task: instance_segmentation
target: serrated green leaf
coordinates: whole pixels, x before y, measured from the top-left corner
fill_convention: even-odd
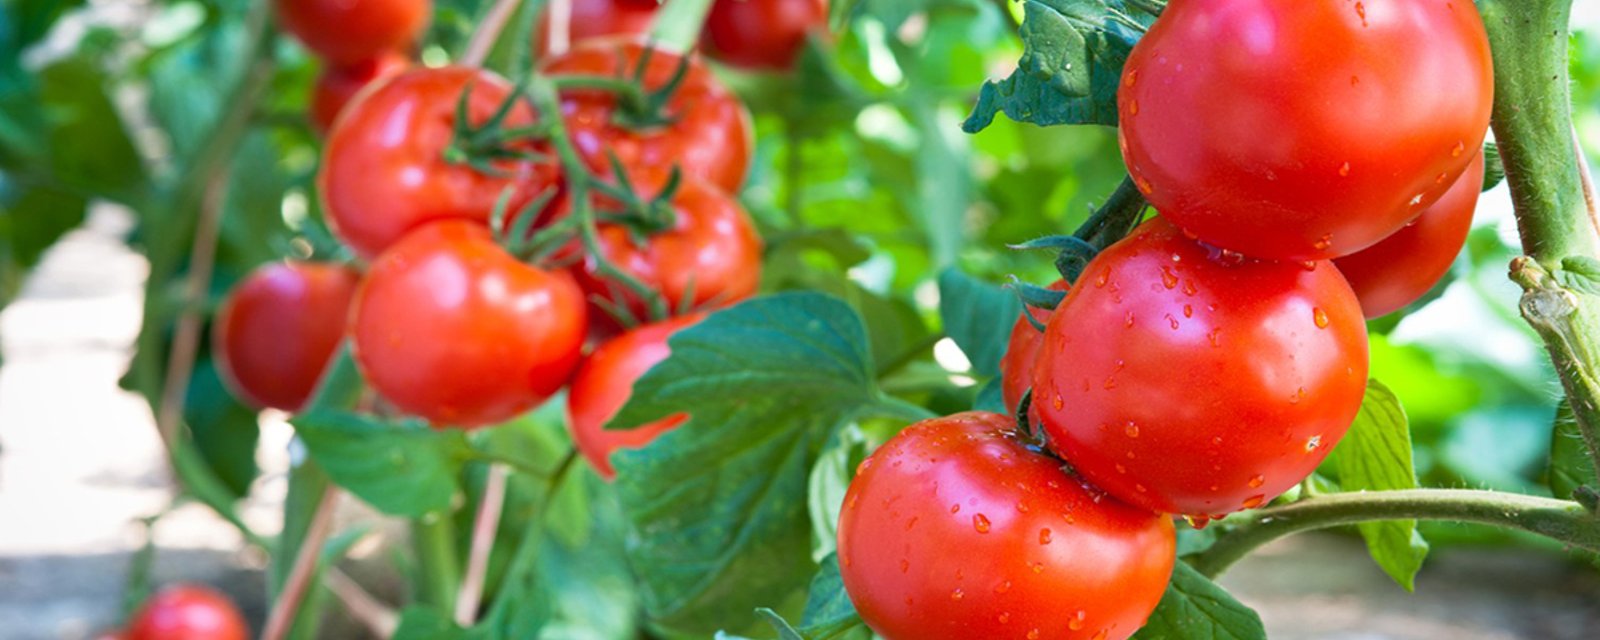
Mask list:
[[[1562,259],[1560,267],[1554,274],[1557,280],[1565,287],[1574,291],[1592,295],[1600,295],[1600,259],[1587,256],[1569,256]]]
[[[1385,491],[1417,488],[1409,426],[1405,412],[1394,394],[1377,380],[1370,380],[1359,415],[1339,446],[1336,458],[1340,485],[1347,491]],[[1430,548],[1417,530],[1415,519],[1366,522],[1358,525],[1371,556],[1377,564],[1408,592],[1414,590],[1415,577]]]
[[[1022,312],[1022,306],[1014,294],[998,286],[978,280],[955,269],[947,269],[939,274],[940,305],[939,310],[946,334],[961,348],[973,365],[973,372],[982,379],[999,375],[1000,362],[1006,350],[1014,320]]]
[[[1135,640],[1266,640],[1266,632],[1258,614],[1232,597],[1228,592],[1183,562],[1178,562],[1175,567],[1171,582],[1156,609],[1150,617],[1145,627],[1133,636]]]
[[[1571,499],[1575,490],[1581,486],[1600,487],[1600,479],[1596,478],[1594,463],[1590,460],[1588,451],[1568,400],[1563,396],[1557,407],[1549,466],[1548,482],[1553,494],[1558,498]]]
[[[806,500],[809,473],[821,448],[850,417],[880,403],[866,333],[859,316],[841,300],[813,293],[790,293],[755,299],[718,312],[669,339],[671,355],[636,382],[631,399],[607,428],[627,428],[686,411],[690,420],[643,449],[619,452],[613,458],[619,472],[616,485],[631,531],[628,555],[640,581],[645,610],[665,627],[706,634],[722,628],[741,628],[756,607],[783,601],[812,570]]]
[[[314,458],[334,482],[383,512],[397,516],[419,517],[430,512],[448,508],[459,489],[462,464],[473,454],[461,430],[436,431],[414,422],[387,423],[378,419],[336,410],[314,410],[295,419],[292,423]]]

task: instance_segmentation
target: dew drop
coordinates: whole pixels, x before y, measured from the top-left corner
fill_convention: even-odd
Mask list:
[[[1315,435],[1309,438],[1305,446],[1305,449],[1308,453],[1313,451],[1320,447],[1321,435]]]
[[[1020,513],[1027,513],[1030,511],[1030,507],[1024,502],[1018,501],[1015,506],[1016,510]]]
[[[955,514],[959,512],[961,508],[959,502],[951,505],[950,512],[951,514]]]
[[[1136,85],[1138,74],[1137,68],[1132,70],[1129,70],[1124,79],[1125,84],[1130,87]]]
[[[1183,518],[1189,526],[1196,530],[1202,530],[1206,528],[1212,520],[1211,517],[1203,515],[1185,515]]]
[[[1211,442],[1215,445],[1221,445],[1223,441],[1222,436],[1214,436]]]
[[[1118,463],[1115,467],[1116,471],[1120,474],[1126,474],[1127,472],[1125,467]]]
[[[1195,295],[1199,292],[1196,287],[1192,281],[1185,281],[1183,288],[1183,292],[1187,295],[1191,296]]]
[[[1252,509],[1258,507],[1264,502],[1264,495],[1255,495],[1246,499],[1242,504],[1245,509]]]
[[[1106,640],[1107,636],[1107,631],[1104,629],[1102,629],[1093,636],[1091,640]]]
[[[1463,141],[1458,141],[1457,145],[1452,149],[1452,157],[1460,157],[1464,153],[1465,147]]]
[[[1344,162],[1339,169],[1338,173],[1342,177],[1348,177],[1351,170],[1351,166],[1349,162]],[[1358,81],[1352,76],[1352,84]]]
[[[1041,562],[1037,563],[1032,563],[1031,566],[1032,571],[1036,574],[1042,574],[1045,568],[1044,563]]]
[[[1168,266],[1161,267],[1161,276],[1163,284],[1169,290],[1176,288],[1180,280],[1174,271]],[[1179,256],[1174,255],[1174,259]]]
[[[902,559],[900,566],[902,573],[908,573],[909,568],[910,564],[908,559]]]
[[[1064,405],[1064,401],[1063,397],[1059,394],[1055,394],[1052,399],[1052,406],[1055,410],[1059,411],[1063,409]]]
[[[1107,268],[1101,271],[1096,278],[1095,283],[1094,282],[1096,288],[1103,288],[1109,280],[1110,270]]]
[[[1185,304],[1182,309],[1183,316],[1186,318],[1192,318],[1193,314],[1193,309],[1191,305]]]
[[[1039,536],[1039,541],[1041,545],[1047,545],[1051,543],[1052,539],[1052,531],[1048,528],[1041,528]]]
[[[1078,610],[1069,620],[1068,624],[1069,630],[1076,631],[1080,630],[1085,626],[1086,612],[1082,610]]]
[[[951,591],[951,600],[958,601],[963,599],[964,593],[962,589],[958,588]]]
[[[1318,307],[1314,307],[1313,312],[1313,319],[1316,326],[1320,329],[1324,329],[1328,327],[1329,323],[1329,318],[1325,311]]]
[[[1012,586],[1012,581],[1006,580],[995,586],[994,592],[998,594],[1002,594],[1008,592]]]
[[[998,623],[1003,624],[1007,624],[1010,619],[1010,614],[1007,612],[1001,612],[997,617]]]
[[[1147,492],[1147,487],[1141,484],[1136,483],[1135,486],[1136,491],[1143,493]]]
[[[985,534],[989,532],[991,527],[991,523],[986,516],[980,513],[973,516],[972,520],[974,528],[979,534]]]
[[[1133,311],[1129,310],[1125,315],[1125,327],[1131,328],[1134,324],[1135,320],[1135,316]]]
[[[1363,26],[1364,27],[1368,26],[1365,5],[1361,2],[1356,2],[1355,5],[1356,12],[1360,18]]]
[[[1208,340],[1213,347],[1220,347],[1219,336],[1220,332],[1220,328],[1214,328],[1213,330],[1207,333]]]
[[[1125,426],[1124,432],[1127,437],[1136,439],[1139,436],[1140,430],[1137,424],[1131,421]]]
[[[1441,173],[1437,176],[1435,181],[1436,185],[1442,184],[1446,181],[1447,177],[1448,177],[1446,173]]]
[[[1328,249],[1332,243],[1332,238],[1331,234],[1325,234],[1314,243],[1314,249],[1321,251]]]
[[[1135,181],[1136,185],[1140,192],[1146,195],[1150,195],[1153,191],[1153,188],[1149,182],[1142,176],[1136,176]]]
[[[1129,99],[1129,115],[1132,116],[1139,114],[1139,108],[1138,103],[1136,99]]]
[[[1027,640],[1039,640],[1040,636],[1040,630],[1036,628],[1029,631],[1026,635]]]
[[[1250,479],[1248,482],[1249,488],[1260,488],[1264,483],[1264,476],[1258,474]]]

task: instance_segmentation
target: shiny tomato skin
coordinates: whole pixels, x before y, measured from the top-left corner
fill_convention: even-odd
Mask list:
[[[313,87],[309,115],[314,129],[319,133],[326,133],[332,126],[340,112],[362,89],[391,76],[399,74],[410,66],[410,60],[400,53],[388,52],[373,58],[347,65],[323,65]]]
[[[531,163],[506,161],[495,166],[507,175],[491,176],[469,166],[447,162],[443,154],[451,143],[457,103],[463,91],[471,87],[468,114],[474,126],[488,120],[514,89],[510,84],[490,72],[459,67],[418,68],[401,74],[362,94],[345,109],[328,136],[318,177],[320,195],[332,230],[361,257],[370,260],[411,230],[431,221],[453,217],[486,222],[505,188],[518,186],[530,170]],[[519,104],[504,121],[508,127],[532,125],[532,112]],[[510,204],[514,208],[524,203],[530,195],[519,189]]]
[[[1191,240],[1165,220],[1156,217],[1094,259],[1049,323],[1034,372],[1034,400],[1051,446],[1085,478],[1123,501],[1151,511],[1199,516],[1217,516],[1259,506],[1308,476],[1343,436],[1361,406],[1368,370],[1367,336],[1359,303],[1341,274],[1326,261],[1307,264],[1259,261],[1221,252]]]
[[[703,178],[728,193],[737,193],[745,178],[753,145],[749,114],[735,95],[720,83],[699,60],[690,56],[687,74],[663,110],[671,125],[634,129],[617,122],[616,94],[605,90],[571,89],[562,92],[561,107],[568,131],[586,162],[596,170],[609,170],[611,153],[627,168],[665,168],[677,165],[685,175]],[[553,76],[591,76],[630,77],[648,46],[625,38],[590,41],[544,63],[544,71]],[[663,87],[674,75],[683,56],[658,48],[650,54],[643,85],[651,91]]]
[[[426,26],[432,13],[432,0],[275,0],[278,13],[283,26],[308,48],[326,61],[338,64],[353,64],[388,52],[405,50],[412,46]]]
[[[1354,254],[1336,259],[1334,263],[1355,291],[1368,318],[1376,318],[1395,312],[1418,300],[1443,278],[1460,252],[1471,230],[1473,216],[1483,181],[1483,156],[1479,152],[1466,171],[1444,195],[1415,220],[1379,243]]]
[[[886,640],[968,640],[980,638],[1041,638],[1061,640],[1124,640],[1142,626],[1165,590],[1175,561],[1174,527],[1170,518],[1136,509],[1098,492],[1062,470],[1060,461],[1029,449],[1014,437],[1011,417],[975,411],[926,421],[908,427],[862,463],[846,494],[838,529],[838,556],[844,585],[862,620]]]
[[[310,397],[344,335],[344,328],[360,275],[343,265],[301,262],[263,264],[234,286],[221,306],[212,327],[213,350],[220,374],[235,395],[256,408],[268,407],[296,413]]]
[[[1008,344],[1001,361],[1001,386],[1003,402],[1008,412],[1014,413],[1025,394],[1031,386],[1032,375],[1043,333],[1031,323],[1026,315],[1019,314],[1017,321],[1013,325]],[[1028,308],[1023,313],[1032,315],[1033,319],[1041,324],[1047,324],[1053,314],[1052,310]],[[1049,285],[1049,289],[1067,292],[1068,286],[1065,281],[1059,280]]]
[[[1281,2],[1274,0],[1181,0],[1172,2],[1132,52],[1124,68],[1118,99],[1119,138],[1130,175],[1152,204],[1175,224],[1210,244],[1262,259],[1313,260],[1347,255],[1371,245],[1399,229],[1436,200],[1463,171],[1486,134],[1493,94],[1492,68],[1484,28],[1473,3],[1430,0],[1365,0],[1361,2]]]
[[[247,625],[242,615],[233,603],[224,595],[204,586],[179,584],[165,588],[154,595],[135,613],[123,635],[128,640],[247,640],[249,636]]]
[[[828,0],[716,0],[708,14],[700,42],[707,55],[717,60],[735,67],[757,70],[783,70],[791,68],[809,33],[825,30],[828,16]]]
[[[382,396],[407,413],[428,419],[437,426],[471,428],[503,422],[538,405],[562,387],[581,358],[586,319],[582,292],[565,272],[544,270],[520,262],[494,243],[487,228],[464,220],[446,220],[417,229],[374,262],[358,292],[350,326],[356,360],[369,382]]]
[[[562,52],[587,41],[612,37],[641,40],[646,37],[653,25],[655,16],[660,6],[656,0],[579,0],[570,3],[570,21],[567,33],[566,46],[561,47]],[[551,37],[550,10],[552,4],[547,2],[541,11],[534,35],[534,47],[542,58],[551,55],[554,41]]]
[[[760,280],[763,243],[747,213],[735,199],[698,179],[684,178],[671,201],[675,219],[674,227],[648,236],[641,245],[630,228],[620,224],[599,225],[599,255],[664,297],[669,311],[726,306],[743,300],[755,294]],[[574,270],[580,284],[587,294],[626,304],[638,318],[649,313],[644,301],[617,282],[601,273],[596,254],[585,254],[580,268]]]
[[[609,457],[618,449],[643,447],[665,432],[683,423],[688,415],[676,415],[629,430],[605,430],[604,426],[626,403],[631,394],[634,383],[654,366],[669,357],[668,339],[675,333],[700,321],[704,314],[696,314],[638,327],[602,344],[588,356],[573,377],[567,398],[568,424],[577,448],[603,478],[611,480],[616,474]]]

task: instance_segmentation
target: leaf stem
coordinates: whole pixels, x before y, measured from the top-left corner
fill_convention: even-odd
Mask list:
[[[486,481],[474,522],[466,572],[459,591],[455,608],[455,620],[460,626],[469,627],[474,624],[481,601],[490,553],[494,545],[505,498],[508,469],[505,465],[491,464],[488,468]]]
[[[1252,551],[1271,541],[1298,532],[1378,520],[1443,520],[1476,523],[1531,532],[1572,546],[1600,552],[1600,520],[1575,502],[1503,492],[1447,489],[1414,489],[1410,490],[1327,494],[1243,514],[1246,519],[1221,536],[1209,549],[1190,558],[1190,563],[1202,574],[1214,578]]]
[[[469,67],[478,67],[482,66],[497,40],[522,0],[496,0],[471,36],[458,61],[461,65]]]
[[[338,488],[330,485],[325,490],[317,506],[284,586],[268,617],[262,636],[262,640],[282,640],[288,633],[293,624],[301,603],[314,578],[317,562],[332,527],[332,521],[341,492]]]

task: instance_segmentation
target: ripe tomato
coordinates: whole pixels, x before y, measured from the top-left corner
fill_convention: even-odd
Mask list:
[[[469,221],[447,220],[414,231],[375,261],[357,294],[350,327],[357,362],[376,390],[399,408],[443,426],[470,428],[505,421],[543,402],[563,385],[580,359],[586,317],[582,292],[565,272],[547,271],[520,262],[494,243],[487,228]]]
[[[149,599],[134,615],[125,633],[128,640],[246,640],[249,636],[245,620],[233,603],[224,595],[204,586],[180,584],[164,588]]]
[[[1355,290],[1367,318],[1375,318],[1397,311],[1421,298],[1447,273],[1467,239],[1483,180],[1483,158],[1481,152],[1476,155],[1466,171],[1439,200],[1414,221],[1380,242],[1357,253],[1336,259],[1334,263]]]
[[[1034,374],[1034,400],[1051,447],[1087,479],[1128,503],[1153,511],[1200,516],[1218,516],[1259,505],[1305,479],[1344,435],[1362,403],[1368,368],[1367,339],[1359,303],[1338,270],[1326,261],[1307,264],[1259,261],[1217,251],[1189,239],[1168,222],[1157,217],[1093,259],[1049,323]]]
[[[749,69],[781,70],[790,68],[805,42],[808,33],[825,28],[828,16],[828,0],[716,0],[708,14],[700,42],[708,55],[729,65]]]
[[[329,134],[317,180],[328,220],[335,233],[363,258],[372,259],[410,230],[430,221],[453,217],[486,222],[506,187],[516,187],[530,170],[530,163],[506,161],[495,165],[505,176],[487,175],[465,164],[452,164],[443,157],[451,143],[457,103],[462,93],[470,88],[467,112],[474,126],[488,120],[514,90],[505,80],[487,71],[455,67],[417,69],[395,76],[350,104]],[[531,125],[533,120],[530,110],[519,104],[504,121],[510,127]],[[511,203],[512,210],[524,203],[529,195],[520,190]]]
[[[1488,41],[1473,3],[1424,0],[1369,0],[1362,2],[1281,2],[1265,0],[1191,0],[1173,3],[1134,48],[1124,68],[1118,102],[1123,156],[1136,183],[1163,216],[1209,243],[1258,258],[1308,260],[1345,256],[1389,236],[1435,201],[1463,171],[1485,136],[1492,102],[1493,80]]]
[[[642,448],[661,434],[681,424],[688,416],[676,415],[629,430],[605,430],[604,426],[626,403],[636,381],[670,354],[667,342],[671,335],[703,319],[703,315],[697,314],[639,327],[603,344],[592,352],[574,375],[567,399],[568,423],[577,448],[605,480],[612,479],[616,474],[608,458],[619,448]]]
[[[316,131],[323,134],[331,128],[337,116],[356,94],[364,88],[380,80],[400,73],[409,66],[409,59],[405,55],[390,52],[367,60],[344,66],[325,65],[321,70],[312,91],[310,110],[311,121]]]
[[[573,0],[569,2],[570,14],[564,45],[554,48],[564,51],[575,45],[594,39],[615,36],[630,38],[643,38],[651,29],[659,5],[658,0]],[[541,12],[534,36],[534,47],[541,57],[550,55],[554,42],[551,37],[551,3],[547,1]]]
[[[843,583],[862,620],[886,640],[967,640],[979,638],[1126,639],[1141,627],[1163,594],[1175,562],[1175,533],[1170,518],[1136,509],[1108,497],[1064,472],[1059,461],[1031,450],[1013,436],[1011,417],[973,412],[925,421],[907,428],[862,463],[847,492],[838,527],[838,554]]]
[[[635,129],[621,123],[617,94],[601,89],[569,89],[562,92],[562,114],[575,144],[591,167],[601,171],[610,168],[609,154],[614,154],[627,168],[679,166],[685,175],[699,177],[730,193],[738,193],[748,168],[752,139],[749,117],[740,101],[697,60],[689,58],[687,72],[663,111],[672,124]],[[616,39],[588,42],[545,63],[545,72],[553,76],[601,76],[629,79],[646,49],[646,44]],[[650,54],[642,86],[649,90],[658,90],[670,81],[684,57],[657,48]]]
[[[376,57],[387,52],[405,50],[412,45],[425,27],[432,12],[431,0],[276,0],[278,14],[285,28],[308,48],[327,61],[336,64],[351,64]]]
[[[359,277],[354,271],[341,265],[293,262],[268,264],[256,269],[236,285],[218,312],[212,328],[213,348],[221,376],[236,395],[254,407],[270,407],[291,412],[299,410],[310,396],[344,335],[344,328]]]
[[[1011,331],[1007,348],[1001,360],[1001,388],[1003,401],[1008,412],[1014,413],[1025,394],[1031,386],[1033,369],[1043,335],[1024,315],[1020,314]],[[1034,320],[1042,324],[1048,322],[1054,311],[1042,309],[1026,309],[1024,313],[1031,313]],[[1068,284],[1064,281],[1059,280],[1049,285],[1049,290],[1068,291]],[[1035,409],[1030,414],[1037,414]]]

